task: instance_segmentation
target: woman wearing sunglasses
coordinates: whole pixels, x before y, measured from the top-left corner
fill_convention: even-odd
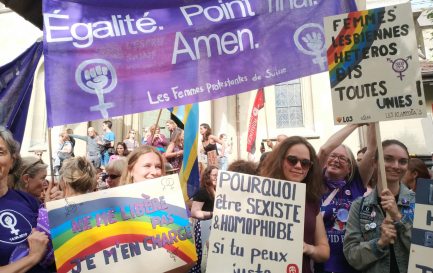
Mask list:
[[[286,139],[277,146],[266,158],[261,169],[261,175],[267,177],[278,179],[282,179],[306,184],[306,201],[304,230],[303,263],[303,272],[307,273],[313,272],[311,267],[312,261],[317,262],[325,262],[329,257],[330,251],[322,217],[319,211],[319,203],[322,192],[321,175],[321,171],[315,151],[311,144],[303,137],[293,136]]]
[[[111,188],[119,186],[120,182],[120,178],[123,171],[124,170],[125,170],[127,165],[126,158],[119,158],[119,159],[109,162],[109,163],[106,168],[107,175],[106,178],[106,183],[108,184],[109,188]]]
[[[353,201],[364,194],[374,171],[372,167],[374,160],[374,154],[376,150],[376,142],[375,138],[374,125],[367,126],[367,149],[362,160],[358,164],[353,154],[349,148],[342,143],[349,135],[363,124],[352,124],[344,127],[329,138],[325,144],[319,150],[318,156],[320,167],[323,172],[324,193],[321,199],[321,211],[331,251],[330,259],[326,263],[316,265],[316,272],[352,273],[357,271],[349,265],[343,253],[343,244],[350,208]]]

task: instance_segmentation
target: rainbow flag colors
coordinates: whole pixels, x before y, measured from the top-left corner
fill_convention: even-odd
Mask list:
[[[47,203],[48,213],[56,264],[58,272],[113,272],[118,269],[124,272],[162,272],[188,264],[192,263],[197,260],[196,253],[192,236],[193,232],[186,211],[177,175],[172,175],[151,180],[55,201]]]
[[[334,124],[354,124],[417,118],[421,118],[426,116],[425,100],[421,76],[421,70],[419,61],[416,35],[410,3],[384,7],[325,17],[324,22],[326,39],[327,57],[334,118]],[[315,51],[322,40],[320,34],[314,32],[303,35],[302,40],[306,42],[311,50]]]

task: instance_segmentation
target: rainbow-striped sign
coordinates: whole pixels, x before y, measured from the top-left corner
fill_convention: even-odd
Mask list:
[[[188,264],[192,263],[197,260],[195,248],[192,236],[193,232],[188,218],[177,174],[151,180],[55,201],[47,203],[48,214],[57,269],[59,273],[68,272],[119,272],[162,272]]]
[[[332,92],[334,119],[335,124],[360,123],[426,117],[426,109],[423,88],[421,82],[421,72],[418,57],[415,31],[410,3],[350,13],[325,18],[325,25],[328,67]],[[304,38],[314,44],[315,35]]]

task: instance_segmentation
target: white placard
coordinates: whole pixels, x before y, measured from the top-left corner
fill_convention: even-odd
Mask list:
[[[334,124],[361,123],[426,117],[425,101],[417,50],[417,42],[410,3],[350,13],[325,18],[326,43],[328,48],[328,67],[331,83],[334,119]]]
[[[219,171],[209,248],[207,267],[207,273],[236,272],[260,272],[264,273],[279,272],[302,272],[304,217],[306,184],[299,183],[238,173]]]
[[[433,180],[421,179],[417,179],[416,200],[412,233],[412,242],[410,252],[410,257],[409,261],[408,272],[413,273],[429,273],[433,272],[433,259],[432,261],[433,253]]]

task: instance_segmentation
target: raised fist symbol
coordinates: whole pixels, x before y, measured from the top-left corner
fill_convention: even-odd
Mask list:
[[[313,33],[309,33],[302,37],[302,39],[306,44],[309,49],[314,52],[316,52],[321,51],[323,46],[323,42],[321,33],[317,32],[311,32]]]
[[[101,90],[107,85],[108,81],[109,80],[107,75],[108,73],[108,68],[105,66],[98,65],[92,68],[84,70],[85,81],[86,80],[85,84],[89,87],[95,90]]]

